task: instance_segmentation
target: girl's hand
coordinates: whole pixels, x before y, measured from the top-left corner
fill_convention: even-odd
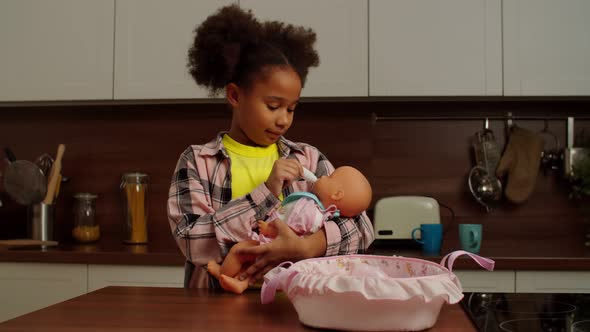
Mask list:
[[[303,175],[303,168],[299,162],[295,159],[278,159],[274,164],[270,174],[265,183],[268,189],[278,198],[281,193],[283,188],[289,185],[298,178]]]
[[[276,238],[270,243],[257,246],[239,249],[236,253],[242,255],[256,255],[258,259],[239,276],[240,281],[252,277],[249,282],[253,283],[257,280],[260,280],[266,273],[279,264],[285,261],[297,261],[308,257],[304,239],[295,234],[289,226],[279,219],[271,221],[271,227],[276,227],[278,234]]]

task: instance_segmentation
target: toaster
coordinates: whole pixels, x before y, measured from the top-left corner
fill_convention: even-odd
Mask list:
[[[420,227],[420,224],[429,224],[440,223],[440,216],[439,205],[437,201],[431,197],[417,196],[393,196],[383,198],[377,201],[374,210],[374,226],[375,238],[379,240],[389,240],[396,239],[407,240],[412,239],[411,234],[413,229]]]

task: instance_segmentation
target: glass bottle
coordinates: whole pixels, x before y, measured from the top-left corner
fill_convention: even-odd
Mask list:
[[[96,215],[95,202],[97,195],[89,193],[79,193],[74,195],[75,200],[74,209],[74,227],[72,230],[72,235],[76,241],[83,243],[93,242],[98,240],[100,237],[100,227],[96,221]]]
[[[126,223],[124,243],[131,244],[144,244],[148,242],[147,233],[147,224],[148,214],[147,205],[148,175],[143,173],[134,172],[123,174],[122,178],[121,187],[123,195],[125,218]]]

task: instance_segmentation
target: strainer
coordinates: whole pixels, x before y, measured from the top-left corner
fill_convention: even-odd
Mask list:
[[[35,164],[26,160],[17,160],[12,152],[9,148],[5,148],[4,150],[8,164],[4,173],[3,182],[4,189],[13,200],[20,204],[26,205],[35,204],[41,202],[45,196],[47,189],[47,183],[46,178],[40,168]]]

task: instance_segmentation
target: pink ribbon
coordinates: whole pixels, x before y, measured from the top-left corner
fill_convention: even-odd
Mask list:
[[[463,250],[458,250],[453,252],[446,255],[441,261],[440,265],[444,267],[448,258],[448,268],[449,272],[452,272],[452,267],[456,258],[462,255],[467,255],[476,261],[480,266],[489,271],[491,271],[494,269],[495,263],[493,260],[483,257]]]
[[[261,304],[267,304],[273,302],[274,300],[277,289],[278,289],[280,285],[282,289],[286,289],[288,285],[292,279],[298,272],[296,270],[292,270],[282,267],[287,264],[292,265],[292,262],[284,262],[274,269],[268,272],[264,277],[264,282],[261,289]]]

